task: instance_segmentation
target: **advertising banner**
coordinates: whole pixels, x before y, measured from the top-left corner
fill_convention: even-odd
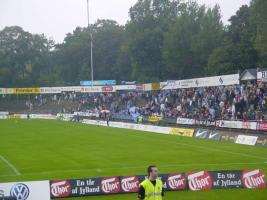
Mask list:
[[[233,142],[234,144],[236,141],[238,136],[237,133],[227,132],[220,131],[222,132],[220,132],[221,134],[221,141]]]
[[[267,131],[267,123],[265,122],[258,122],[257,126],[257,130],[266,131]]]
[[[243,171],[241,178],[242,182],[244,188],[251,189],[261,189],[266,188],[265,174],[264,174],[263,170],[259,169],[255,170],[247,170]]]
[[[0,94],[4,94],[4,88],[0,88]]]
[[[244,121],[242,124],[242,129],[257,130],[257,122],[251,122],[247,121],[249,122]]]
[[[12,88],[3,88],[3,94],[14,94],[14,89]]]
[[[163,82],[159,85],[161,85],[161,89],[166,90],[184,88],[188,88],[207,87],[217,86],[226,85],[232,85],[239,84],[239,74],[234,74],[230,75],[218,76],[201,78],[191,79],[182,80],[172,81]]]
[[[1,111],[0,110],[0,115],[9,115],[9,112]]]
[[[139,186],[140,182],[144,179],[137,176],[127,176],[125,177],[121,177],[121,183],[120,181],[121,185],[120,186],[122,194],[123,193],[133,193],[138,192],[139,188]]]
[[[134,175],[136,176],[105,177],[82,179],[60,180],[50,181],[50,186],[51,198],[57,198],[78,197],[88,196],[105,195],[113,194],[130,193],[137,193],[139,189],[139,185],[146,177],[146,175]],[[166,191],[174,191],[183,190],[187,189],[187,184],[186,177],[184,173],[175,173],[171,174],[160,174],[159,178],[163,183],[163,189]]]
[[[6,118],[11,119],[26,119],[27,117],[27,115],[25,114],[11,114],[13,115],[8,115],[8,117]]]
[[[223,128],[228,128],[239,129],[243,129],[256,130],[257,128],[257,122],[253,122],[247,121],[248,122],[242,121],[232,121],[222,120],[218,120],[220,121],[216,121],[216,126]]]
[[[175,173],[171,174],[168,174],[166,177],[167,188],[164,190],[168,191],[172,191],[185,190],[187,189],[187,179],[185,174],[183,173]]]
[[[8,117],[8,115],[0,115],[0,119],[7,119]]]
[[[228,189],[235,188],[241,188],[243,187],[241,179],[242,173],[242,171],[241,170],[238,170],[234,171],[213,171],[208,173],[210,174],[212,181],[212,189],[219,189],[230,188]]]
[[[221,132],[219,131],[213,130],[215,131],[211,131],[208,137],[208,139],[215,140],[220,140],[221,138]]]
[[[70,121],[74,118],[74,114],[59,113],[58,113],[56,117],[57,119],[65,121]]]
[[[243,122],[241,121],[233,121],[219,120],[220,121],[216,121],[216,126],[223,128],[231,128],[238,129],[242,129],[242,126]]]
[[[127,91],[128,90],[136,90],[136,85],[117,85],[113,87],[117,88],[115,89],[118,90],[123,90],[121,91],[125,90]]]
[[[193,191],[206,190],[210,190],[212,187],[212,178],[209,173],[210,172],[201,171],[200,172],[196,172],[188,173],[187,176],[189,189]]]
[[[99,117],[99,113],[97,112],[74,112],[74,115],[78,115],[82,117]]]
[[[152,84],[150,83],[146,84],[143,84],[144,91],[152,91]]]
[[[187,174],[188,182],[189,189],[193,191],[203,190],[216,189],[232,189],[237,188],[256,189],[261,189],[266,188],[265,175],[263,171],[263,170],[258,169],[256,170],[247,170],[241,171],[243,170],[223,171],[211,171],[207,172],[203,171],[193,173],[189,173]]]
[[[40,93],[43,94],[60,94],[62,91],[61,87],[41,87],[40,89]]]
[[[160,83],[153,83],[151,84],[152,90],[152,91],[159,90],[160,90]]]
[[[242,144],[254,146],[256,144],[258,137],[256,136],[240,135],[239,134],[235,142],[235,143],[240,144]]]
[[[149,122],[157,122],[161,120],[163,118],[159,116],[149,116],[148,119]]]
[[[77,86],[70,86],[66,87],[60,87],[61,91],[64,92],[81,92],[81,88],[83,87]]]
[[[260,135],[260,137],[259,135],[255,145],[258,146],[266,146],[267,148],[267,136]]]
[[[210,126],[215,126],[215,121],[203,120],[195,120],[195,125]]]
[[[205,129],[199,128],[201,129],[196,129],[194,135],[195,138],[201,138],[206,139],[219,140],[221,139],[221,135],[220,131]]]
[[[57,116],[56,115],[48,114],[31,114],[30,117],[32,119],[49,119],[54,120],[52,119],[57,119]]]
[[[192,125],[196,124],[195,123],[195,120],[194,119],[186,118],[177,118],[177,124]]]
[[[183,136],[189,137],[193,137],[194,131],[194,129],[190,129],[176,128],[171,128],[169,134]]]
[[[212,171],[207,171],[191,172],[186,174],[182,173],[160,174],[159,178],[163,183],[163,187],[164,191],[171,191],[186,190],[188,189],[194,191],[216,189],[226,189],[243,188],[252,189],[257,188],[259,189],[266,188],[265,176],[263,170],[258,169],[256,170],[252,170]],[[127,193],[137,193],[139,189],[139,185],[146,177],[146,175],[131,175],[133,176],[103,177],[82,179],[62,180],[56,180],[50,181],[50,186],[51,198],[81,197],[86,196],[105,195]]]
[[[111,127],[122,128],[136,130],[144,131],[149,132],[159,133],[164,134],[168,134],[170,129],[169,127],[164,127],[149,125],[135,124],[131,123],[117,122],[110,121],[112,122],[109,122],[109,126]],[[81,123],[88,124],[103,126],[107,126],[107,122],[106,121],[94,120],[84,119]]]
[[[136,90],[140,91],[144,91],[144,85],[143,84],[139,84],[137,85],[136,86]]]
[[[50,184],[51,198],[55,198],[72,197],[77,197],[94,195],[98,195],[102,193],[100,187],[100,178],[90,178],[86,179],[82,179],[68,180],[50,181]]]
[[[207,129],[196,129],[194,135],[195,138],[204,138],[202,139],[208,138],[211,132],[211,130]]]
[[[267,82],[267,71],[260,71],[262,72],[257,72],[257,78],[258,82]]]
[[[13,91],[14,94],[40,94],[40,88],[14,88]]]
[[[90,86],[92,85],[97,86],[112,85],[116,85],[116,80],[98,80],[91,82],[93,81],[86,80],[84,81],[80,81],[80,85],[83,86]]]
[[[109,92],[116,92],[116,87],[112,86],[88,86],[86,87],[82,87],[81,90],[82,93],[94,93]]]
[[[144,91],[153,91],[160,90],[161,89],[160,84],[160,83],[147,83],[149,84],[144,84],[143,87],[144,87]]]
[[[49,181],[36,181],[32,182],[22,182],[4,183],[0,183],[0,194],[4,196],[7,196],[16,197],[17,200],[50,200],[50,190]]]

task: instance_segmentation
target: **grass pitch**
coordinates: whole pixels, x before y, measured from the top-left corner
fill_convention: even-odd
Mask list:
[[[222,170],[253,169],[262,168],[267,174],[267,148],[261,147],[254,147],[201,139],[190,138],[168,135],[156,134],[138,131],[106,127],[92,126],[74,123],[57,121],[35,120],[0,120],[0,155],[13,166],[9,166],[3,159],[0,159],[0,182],[43,180],[98,177],[99,176],[131,175],[146,174],[146,167],[151,164],[157,164],[161,173],[184,172],[202,170]],[[201,192],[192,192],[188,191],[180,192],[167,192],[164,199],[169,200],[194,200],[225,199],[234,200],[238,199],[251,200],[267,200],[267,189],[261,190],[248,190],[240,189],[238,190],[216,190]],[[85,200],[125,200],[136,199],[136,194],[129,195],[120,195],[78,198]]]

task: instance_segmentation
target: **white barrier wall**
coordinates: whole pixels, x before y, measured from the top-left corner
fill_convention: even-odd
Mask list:
[[[225,85],[223,86],[239,84],[240,83],[239,78],[239,74],[233,74],[231,75],[216,76],[212,77],[198,78],[193,79],[179,80],[163,82],[159,83],[161,84],[161,89],[166,90],[174,89],[187,88],[207,87],[218,86],[220,86]]]
[[[5,197],[10,196],[17,197],[18,200],[50,200],[50,188],[49,181],[36,181],[32,182],[20,182],[4,183],[0,183],[0,194]]]
[[[220,121],[216,121],[216,125],[217,127],[226,128],[240,129],[257,130],[257,122],[243,121],[232,121],[222,120],[218,120]]]
[[[118,128],[122,128],[136,130],[151,132],[158,133],[167,134],[169,133],[171,128],[169,127],[164,127],[148,125],[136,124],[131,123],[117,122],[109,122],[109,126],[112,127]],[[84,119],[82,123],[86,124],[97,125],[103,126],[107,126],[107,122],[105,121],[90,120]]]

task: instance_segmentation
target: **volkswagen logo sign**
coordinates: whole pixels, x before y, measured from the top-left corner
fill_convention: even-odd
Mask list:
[[[18,198],[16,199],[19,200],[27,200],[28,196],[29,198],[29,192],[30,194],[29,187],[28,189],[27,185],[20,183],[19,183],[15,185],[11,188],[10,195],[10,196]]]

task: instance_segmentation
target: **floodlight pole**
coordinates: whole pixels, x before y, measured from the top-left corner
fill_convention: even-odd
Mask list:
[[[90,12],[89,4],[89,0],[87,0],[87,12],[88,24],[88,28],[90,36],[90,49],[91,65],[91,86],[93,86],[94,76],[93,56],[93,35],[92,31],[90,27],[90,15],[89,10]]]

